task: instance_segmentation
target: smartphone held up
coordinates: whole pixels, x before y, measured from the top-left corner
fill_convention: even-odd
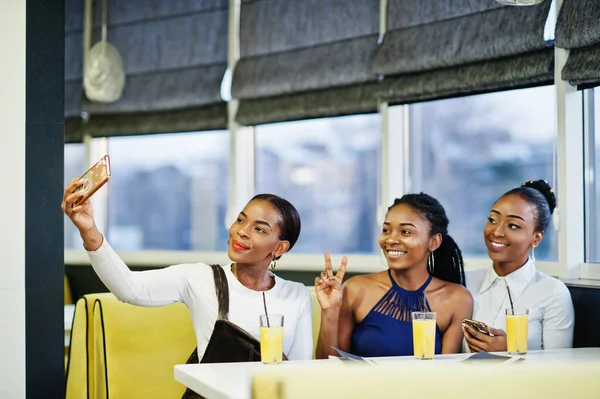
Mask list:
[[[81,176],[80,179],[83,183],[73,191],[76,192],[84,191],[84,195],[76,201],[74,202],[73,207],[85,202],[104,185],[109,181],[111,176],[110,163],[110,159],[108,155],[105,155]]]

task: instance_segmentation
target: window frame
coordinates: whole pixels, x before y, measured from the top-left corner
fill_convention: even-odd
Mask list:
[[[590,89],[583,92],[584,132],[584,159],[585,201],[585,261],[594,264],[591,260],[596,254],[591,251],[594,246],[594,238],[597,238],[600,231],[600,226],[593,225],[597,218],[597,210],[595,204],[597,204],[596,187],[598,183],[598,177],[596,174],[596,167],[598,160],[595,159],[596,155],[596,120],[595,116],[597,103],[595,99],[596,94],[594,89]]]

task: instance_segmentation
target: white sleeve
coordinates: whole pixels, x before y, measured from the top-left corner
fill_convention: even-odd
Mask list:
[[[162,306],[177,302],[186,302],[190,295],[186,271],[193,265],[180,265],[154,270],[134,272],[129,269],[110,246],[105,239],[101,246],[95,251],[87,252],[93,268],[100,279],[106,286],[120,301],[141,306]]]
[[[574,318],[574,312],[573,305],[570,293],[564,284],[560,282],[552,296],[550,304],[544,311],[542,326],[542,339],[543,349],[572,348],[573,342]]]
[[[294,340],[287,355],[289,360],[311,360],[313,355],[312,315],[312,301],[311,296],[306,289],[306,296],[299,319],[294,336]]]

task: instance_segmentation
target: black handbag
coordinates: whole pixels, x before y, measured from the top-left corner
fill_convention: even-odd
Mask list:
[[[218,265],[211,265],[213,272],[218,303],[218,318],[216,322],[212,333],[201,361],[198,360],[197,347],[193,352],[185,364],[212,363],[247,362],[261,361],[260,342],[253,336],[235,324],[228,320],[229,302],[229,293],[227,279],[224,271],[222,267]],[[196,399],[202,397],[188,388],[181,399]],[[283,360],[288,360],[284,353]]]

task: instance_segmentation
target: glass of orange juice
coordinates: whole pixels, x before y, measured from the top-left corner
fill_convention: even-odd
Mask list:
[[[261,361],[266,364],[276,364],[282,362],[283,344],[283,331],[284,315],[270,314],[268,315],[260,315],[260,341]]]
[[[414,354],[415,358],[424,360],[433,359],[435,351],[436,325],[436,312],[412,312],[413,341],[414,347]]]
[[[528,335],[528,317],[529,309],[506,309],[506,329],[507,349],[508,355],[522,355],[527,353]]]

